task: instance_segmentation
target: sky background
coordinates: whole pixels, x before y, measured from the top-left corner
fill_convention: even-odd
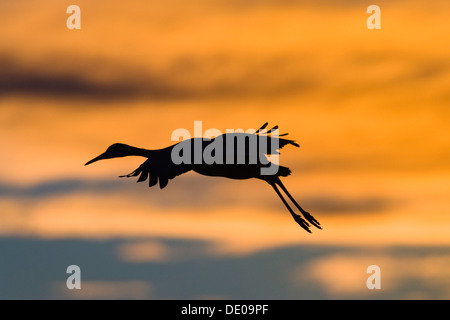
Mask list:
[[[449,1],[361,1],[223,0],[113,1],[0,0],[0,299],[438,299],[450,299],[450,133],[450,59]],[[117,177],[135,170],[145,159],[133,157],[103,161],[84,168],[84,164],[116,141],[154,150],[173,144],[170,133],[181,127],[193,133],[195,120],[202,121],[204,129],[257,129],[267,120],[300,144],[300,149],[288,146],[282,150],[280,163],[291,168],[293,174],[282,181],[291,193],[324,227],[309,234],[299,227],[269,185],[257,180],[239,181],[201,176],[191,172],[171,180],[164,190]],[[66,289],[67,266],[75,264],[81,268],[82,290]],[[367,7],[373,3],[381,7],[381,31],[366,28]],[[67,9],[72,3],[81,7],[81,30],[66,29]],[[367,267],[375,264],[381,267],[381,290],[366,289]]]

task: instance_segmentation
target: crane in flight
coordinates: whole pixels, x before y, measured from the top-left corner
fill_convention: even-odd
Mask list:
[[[267,131],[267,122],[262,127],[253,133],[234,132],[220,135],[211,139],[203,138],[196,138],[186,139],[163,149],[153,150],[138,148],[120,143],[113,144],[102,154],[86,163],[88,165],[100,160],[129,156],[141,156],[147,158],[138,168],[129,174],[119,177],[135,177],[139,176],[137,182],[142,182],[148,179],[150,188],[158,183],[161,189],[166,187],[169,180],[189,171],[193,171],[203,175],[225,177],[238,180],[255,178],[265,181],[273,188],[297,223],[306,231],[310,232],[310,224],[322,230],[320,223],[309,213],[302,208],[291,195],[279,178],[291,175],[291,169],[281,166],[269,161],[266,156],[279,154],[277,150],[289,144],[298,147],[300,146],[294,141],[280,137],[288,134],[276,135],[272,133],[278,131],[278,125]],[[295,213],[281,193],[278,185],[297,208],[302,215]],[[198,157],[198,152],[204,153],[209,150],[209,160],[202,156]],[[241,145],[236,141],[245,141]]]

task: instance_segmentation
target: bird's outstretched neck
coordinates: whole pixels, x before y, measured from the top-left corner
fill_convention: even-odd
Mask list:
[[[93,159],[87,162],[85,165],[88,165],[94,162],[101,160],[121,157],[130,156],[140,156],[148,158],[151,156],[152,150],[149,150],[135,147],[120,143],[115,143],[108,148],[104,153]]]

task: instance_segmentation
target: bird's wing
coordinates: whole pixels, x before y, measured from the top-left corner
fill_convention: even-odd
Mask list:
[[[149,187],[156,185],[159,179],[160,188],[162,189],[167,186],[169,180],[175,178],[175,177],[191,170],[192,166],[191,165],[182,163],[177,165],[173,163],[171,156],[171,149],[155,150],[151,157],[143,163],[133,172],[127,175],[119,176],[122,177],[134,177],[139,176],[137,182],[142,182],[149,179]]]
[[[223,153],[226,154],[231,153],[235,155],[244,153],[248,157],[250,153],[256,151],[260,155],[266,155],[279,154],[279,149],[280,149],[289,144],[299,148],[299,145],[293,140],[282,138],[278,135],[270,133],[277,130],[278,126],[276,126],[267,132],[259,133],[253,133],[253,134],[237,132],[224,134],[212,140],[219,140],[223,145]],[[286,134],[281,135],[285,136]]]

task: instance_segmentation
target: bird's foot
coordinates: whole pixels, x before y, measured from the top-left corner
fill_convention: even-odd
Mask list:
[[[297,215],[295,215],[294,218],[295,221],[304,229],[308,232],[311,233],[310,228],[309,230],[309,225],[304,219]]]
[[[322,229],[322,227],[321,227],[319,222],[310,214],[307,212],[306,211],[302,212],[302,213],[306,220],[319,229]]]

